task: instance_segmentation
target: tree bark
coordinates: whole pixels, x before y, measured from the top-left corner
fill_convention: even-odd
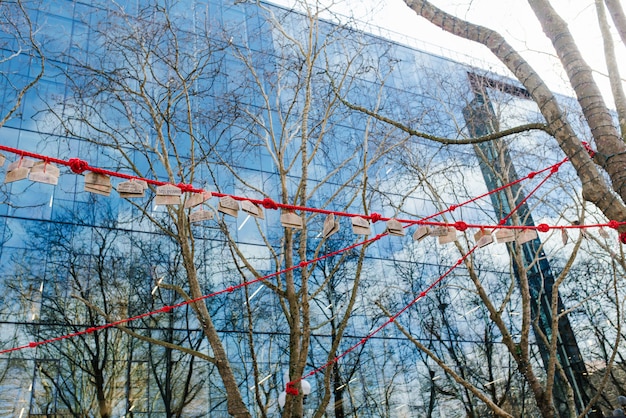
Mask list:
[[[621,136],[623,141],[626,134],[626,96],[623,89],[612,36],[610,32],[610,28],[607,20],[603,2],[602,0],[595,0],[599,26],[602,34],[605,58],[611,89],[614,98],[614,102],[617,110]]]
[[[243,400],[239,388],[222,342],[213,323],[205,303],[201,300],[191,305],[211,346],[215,363],[223,383],[226,394],[228,414],[238,418],[243,418],[252,417]],[[187,235],[188,228],[187,228],[185,212],[182,209],[178,216],[178,238],[190,289],[191,298],[196,299],[202,297],[203,293],[198,280],[192,248],[189,243]]]
[[[626,44],[626,16],[622,7],[619,0],[604,0],[604,1],[618,32],[623,43]]]
[[[609,175],[615,192],[621,197],[622,203],[626,201],[626,144],[622,141],[600,91],[593,78],[591,69],[584,60],[565,22],[556,12],[547,0],[528,0],[546,35],[551,41],[566,72],[576,95],[588,125],[595,140],[598,151],[601,155],[601,165]],[[611,197],[610,191],[604,191],[598,196],[603,200],[611,200],[613,205],[617,206],[617,200]],[[622,213],[617,218],[613,215],[609,218],[621,221],[626,220]],[[623,203],[618,204],[623,210]]]

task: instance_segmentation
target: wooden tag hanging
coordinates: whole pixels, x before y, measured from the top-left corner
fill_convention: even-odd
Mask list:
[[[413,235],[413,239],[417,241],[420,241],[431,234],[431,230],[429,226],[424,225],[417,228]]]
[[[11,163],[7,166],[7,171],[11,171],[20,167],[25,167],[29,169],[32,168],[36,161],[28,158],[23,157]]]
[[[3,166],[6,160],[6,157],[2,154],[0,152],[0,167]]]
[[[287,228],[289,227],[297,229],[302,229],[303,225],[302,218],[294,212],[285,212],[281,214],[280,219],[282,226]]]
[[[41,161],[36,163],[31,167],[29,175],[29,180],[46,184],[57,185],[60,174],[59,168],[52,164]]]
[[[517,236],[516,240],[518,244],[523,244],[527,242],[531,241],[538,237],[537,231],[533,229],[524,229],[517,234]]]
[[[154,201],[154,205],[177,205],[181,203],[181,197],[182,193],[179,187],[169,184],[165,184],[156,188],[156,195]]]
[[[212,197],[212,195],[210,191],[203,191],[205,192],[197,193],[191,193],[187,198],[185,201],[184,208],[191,208],[199,205],[203,203]]]
[[[457,231],[455,228],[451,227],[444,227],[447,231],[445,235],[440,235],[438,239],[439,244],[445,244],[450,243],[456,241],[457,237]]]
[[[213,212],[202,208],[200,209],[190,213],[189,218],[189,222],[194,223],[203,222],[201,221],[211,220],[213,217]]]
[[[569,236],[566,229],[562,229],[561,232],[561,236],[563,244],[564,245],[566,245],[567,244],[569,240]]]
[[[393,219],[388,220],[386,224],[386,232],[390,235],[399,236],[403,236],[407,233],[403,227],[402,223],[397,220],[392,218]]]
[[[369,221],[365,219],[357,216],[351,218],[353,233],[357,235],[363,235],[367,236],[371,235],[371,229]]]
[[[85,175],[85,183],[84,190],[89,192],[106,196],[109,196],[112,189],[110,178],[108,175],[98,173],[90,172]]]
[[[328,214],[324,222],[322,234],[324,238],[328,238],[339,231],[340,227],[340,226],[339,222],[335,219],[335,215],[331,213],[332,214]]]
[[[248,200],[244,200],[242,201],[241,202],[241,210],[249,215],[259,219],[264,219],[264,214],[262,208]]]
[[[449,231],[449,228],[445,226],[437,226],[430,231],[430,235],[434,237],[439,237],[448,235]]]
[[[481,229],[475,233],[474,238],[476,242],[477,247],[481,248],[486,246],[490,244],[494,241],[492,233],[486,230],[482,229]]]
[[[128,181],[122,182],[118,184],[116,189],[119,194],[121,198],[141,198],[145,196],[145,191],[147,188],[147,182],[133,179]]]
[[[515,241],[516,237],[515,236],[515,231],[512,229],[499,229],[495,234],[498,243],[504,243],[511,242]]]
[[[236,200],[229,196],[224,196],[219,199],[217,210],[223,213],[234,217],[238,217],[239,204]]]
[[[30,170],[26,167],[19,167],[15,169],[10,171],[6,172],[4,183],[9,183],[25,179],[27,178],[29,171]]]
[[[608,232],[603,228],[599,228],[599,230],[598,232],[601,237],[606,239],[610,238],[610,236]]]
[[[21,158],[13,162],[7,167],[7,171],[4,182],[9,183],[25,179],[27,178],[31,167],[34,165],[35,161],[27,158]]]

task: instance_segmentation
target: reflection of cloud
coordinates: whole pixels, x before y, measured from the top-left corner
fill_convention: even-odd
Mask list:
[[[239,249],[247,260],[252,266],[254,268],[259,271],[267,271],[271,269],[271,264],[270,251],[266,246],[262,245],[238,244]]]

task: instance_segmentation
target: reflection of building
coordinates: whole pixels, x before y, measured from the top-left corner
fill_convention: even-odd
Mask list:
[[[551,306],[555,281],[554,275],[539,238],[536,238],[522,245],[523,267],[527,271],[530,293],[532,298],[531,311],[532,318],[538,321],[539,326],[546,335],[552,335],[552,310]],[[472,74],[468,75],[476,96],[464,110],[464,116],[468,124],[472,136],[477,137],[499,131],[499,125],[489,99],[489,89],[495,89],[523,99],[531,99],[526,90]],[[589,400],[590,383],[587,378],[588,374],[568,317],[564,315],[559,321],[557,353],[560,363],[564,365],[564,371],[573,392],[578,412],[584,410]],[[506,145],[489,142],[475,145],[485,180],[490,190],[495,190],[510,182],[518,179],[515,169]],[[512,212],[513,206],[521,205],[517,211],[521,224],[535,226],[529,207],[525,202],[526,197],[517,184],[511,190],[515,200],[511,202],[504,191],[490,195],[494,206],[501,219]],[[567,383],[562,381],[562,377],[557,375],[554,395],[556,404],[567,402]],[[550,361],[549,348],[538,338],[538,346],[545,368]],[[562,297],[558,296],[558,313],[564,310]],[[569,411],[559,410],[563,417],[569,416]],[[519,266],[514,264],[515,274],[519,277]]]
[[[193,82],[190,109],[197,150],[205,158],[194,166],[188,141],[191,131],[175,132],[168,146],[182,153],[179,170],[187,175],[193,165],[196,185],[258,198],[255,186],[278,200],[280,187],[275,157],[262,140],[283,130],[292,141],[303,128],[297,123],[302,111],[298,88],[303,62],[296,47],[268,23],[266,7],[273,11],[286,33],[305,43],[306,17],[270,5],[238,4],[212,0],[166,6],[171,18],[190,27],[163,22],[163,11],[129,1],[114,11],[71,1],[52,2],[33,12],[50,71],[26,98],[19,114],[0,130],[3,145],[63,158],[80,156],[95,166],[128,171],[131,163],[147,177],[166,179],[164,168],[152,165],[160,157],[149,149],[158,145],[155,125],[133,124],[128,115],[159,118],[141,107],[154,99],[167,113],[178,74],[168,71],[167,60],[180,50],[191,67],[206,58],[203,76]],[[316,52],[322,51],[312,74],[314,103],[309,119],[312,138],[325,133],[322,149],[308,165],[311,188],[327,180],[306,203],[360,214],[364,207],[387,216],[414,217],[433,214],[438,206],[459,203],[488,189],[470,147],[439,147],[421,140],[414,144],[415,156],[398,147],[405,135],[335,102],[327,75],[331,74],[349,100],[397,118],[443,138],[463,135],[462,109],[473,96],[463,65],[322,21]],[[108,199],[82,192],[82,177],[64,172],[57,187],[23,181],[4,185],[9,204],[0,206],[1,282],[12,302],[1,305],[3,347],[12,347],[73,332],[105,321],[86,308],[76,295],[108,308],[115,318],[136,315],[182,300],[172,290],[153,291],[155,279],[166,276],[168,282],[184,285],[183,269],[174,243],[146,218],[165,219],[165,209],[152,207],[146,198],[137,207],[113,195]],[[111,329],[110,334],[64,341],[0,358],[14,374],[2,381],[0,413],[6,416],[48,414],[95,409],[99,396],[111,400],[112,415],[160,416],[188,401],[183,415],[225,413],[224,397],[212,366],[168,348],[158,348]],[[356,410],[360,416],[418,416],[437,407],[442,415],[482,415],[480,405],[429,365],[406,339],[390,327],[340,362],[332,392],[347,414]],[[382,321],[374,302],[383,299],[391,310],[401,308],[455,261],[455,255],[432,240],[418,244],[397,237],[381,240],[370,247],[352,317],[337,353],[353,345]],[[249,408],[256,408],[245,311],[249,306],[256,319],[254,329],[264,401],[273,413],[286,361],[288,329],[276,296],[262,286],[253,286],[246,295],[234,292],[209,302]],[[411,332],[448,360],[464,376],[481,384],[511,380],[517,391],[509,402],[523,403],[526,394],[494,333],[491,350],[495,366],[483,377],[481,347],[487,326],[470,324],[471,294],[444,287],[401,317]],[[359,254],[354,251],[334,277],[335,258],[317,267],[311,285],[328,282],[311,303],[314,329],[308,367],[324,365],[339,325],[335,319],[347,305]],[[206,293],[241,282],[217,223],[195,229],[199,273]],[[134,325],[136,332],[210,353],[191,312],[183,309],[170,316],[146,319]],[[129,98],[144,80],[114,61],[136,51],[121,49],[124,34],[136,40],[150,65],[144,103],[120,100],[120,108],[101,99],[102,92],[114,91],[115,85],[98,84],[117,72]],[[262,273],[279,268],[252,221],[243,216],[226,222],[243,255]],[[2,89],[9,93],[12,82],[30,76],[30,59],[19,57],[4,64]],[[120,153],[79,139],[109,129],[113,123],[117,134],[105,139],[121,141],[130,160],[123,160]],[[485,222],[500,215],[491,206],[464,207],[454,214],[467,221]],[[259,225],[277,249],[283,237],[277,214],[269,211]],[[499,280],[507,270],[505,250],[491,246],[496,262],[483,269],[487,280]],[[367,154],[385,151],[368,169],[368,186],[361,190],[363,176],[352,177]],[[355,241],[345,224],[340,233],[326,243],[325,251],[334,251]],[[285,187],[293,195],[303,169],[291,166]],[[316,408],[323,381],[317,374],[306,407]],[[287,141],[280,150],[297,160],[302,150]],[[155,39],[171,42],[174,33],[181,38],[176,50],[164,47]],[[169,115],[173,127],[187,114],[176,107]],[[77,117],[91,105],[97,109],[86,118],[94,127]],[[535,113],[521,108],[519,118],[534,118]],[[88,67],[105,65],[100,78]],[[319,241],[317,229],[309,238],[313,248]],[[463,281],[465,273],[460,270],[449,281]],[[493,253],[484,253],[478,261],[487,262]],[[207,38],[213,54],[204,56]],[[235,169],[235,175],[224,166],[225,160]],[[252,67],[262,82],[249,75]],[[106,390],[95,395],[97,383]],[[206,29],[211,37],[196,36]],[[385,228],[374,224],[375,234]],[[139,13],[140,19],[123,15]]]

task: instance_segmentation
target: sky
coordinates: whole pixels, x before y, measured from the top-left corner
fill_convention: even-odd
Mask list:
[[[499,73],[507,74],[502,65],[485,47],[448,34],[415,14],[402,0],[334,0],[332,10],[342,15],[354,18],[362,23],[367,31],[432,52],[445,55],[453,59],[475,65],[481,65]],[[561,93],[572,94],[549,40],[545,36],[528,3],[522,0],[431,0],[434,5],[463,19],[497,30],[517,49],[542,76],[553,90]],[[553,6],[567,22],[587,62],[595,71],[595,77],[608,100],[607,104],[613,106],[604,62],[603,46],[596,18],[594,0],[552,0]],[[626,78],[626,49],[615,36],[614,41],[618,46],[618,61],[622,62],[622,79]],[[295,0],[272,0],[281,5]]]

